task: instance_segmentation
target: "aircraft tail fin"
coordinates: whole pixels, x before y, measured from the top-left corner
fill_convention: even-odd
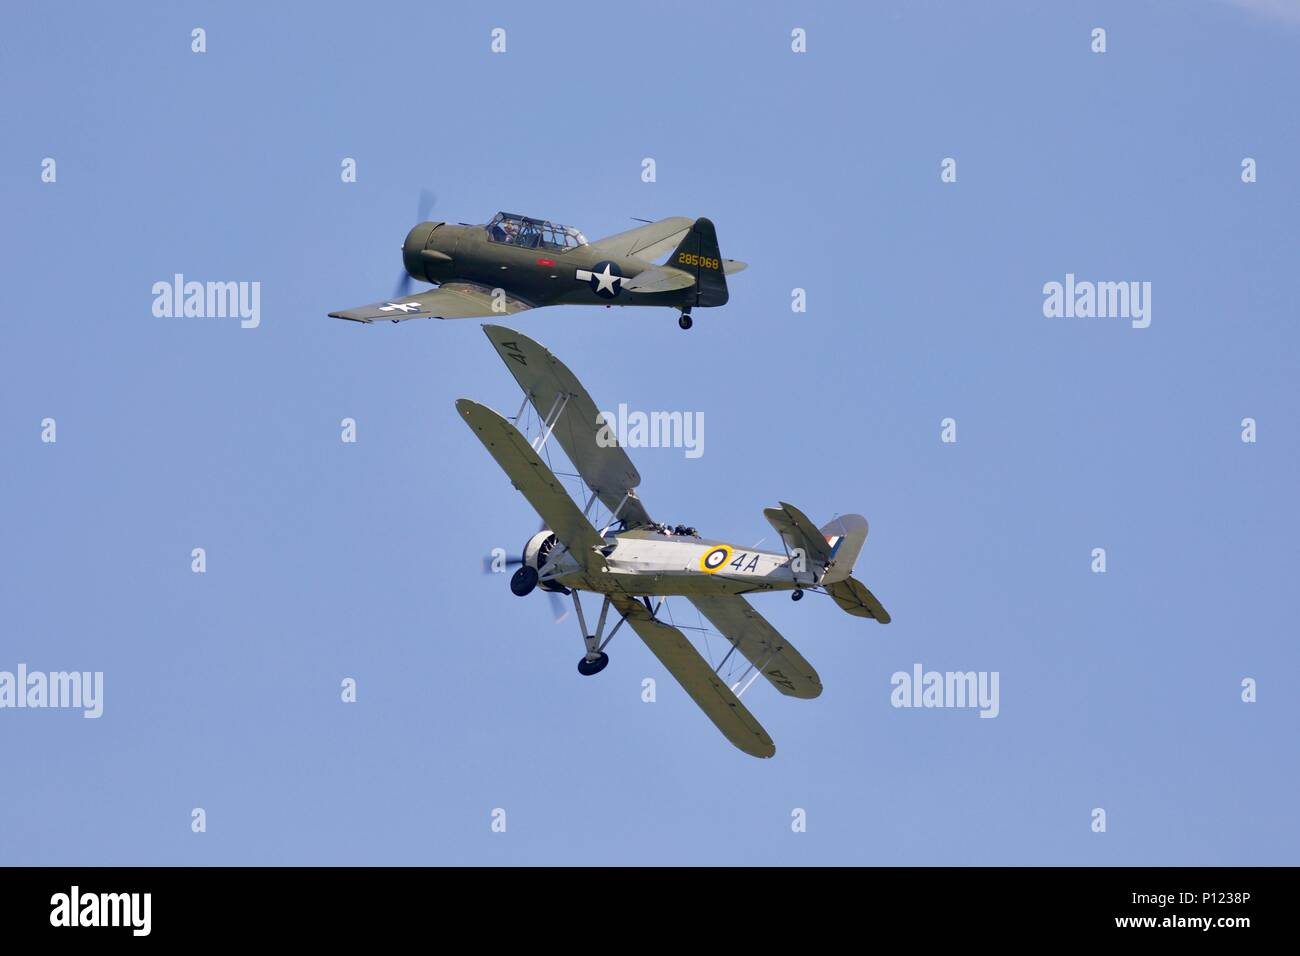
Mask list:
[[[821,583],[840,607],[851,615],[872,618],[882,623],[890,623],[890,615],[866,586],[851,576],[868,534],[868,523],[863,516],[855,514],[840,515],[819,529],[831,552],[830,566]]]
[[[827,585],[848,579],[860,554],[868,534],[868,522],[863,516],[856,514],[845,514],[837,517],[819,529],[821,536],[825,539],[830,552],[829,569],[822,580]]]
[[[725,275],[725,261],[721,256],[714,225],[708,218],[698,218],[692,225],[667,261],[665,265],[688,272],[695,278],[696,288],[695,305],[702,307],[720,306],[727,303],[729,296]]]

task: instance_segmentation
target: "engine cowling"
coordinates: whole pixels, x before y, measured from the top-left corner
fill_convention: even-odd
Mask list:
[[[522,552],[523,563],[540,572],[542,568],[546,563],[551,553],[558,543],[558,538],[549,529],[544,529],[531,537],[526,543]],[[542,581],[537,585],[544,590],[564,593],[566,589],[561,585],[548,581]]]
[[[455,245],[454,230],[439,222],[422,222],[411,229],[403,245],[403,264],[409,275],[416,280],[434,283],[442,283],[453,278],[453,257]]]

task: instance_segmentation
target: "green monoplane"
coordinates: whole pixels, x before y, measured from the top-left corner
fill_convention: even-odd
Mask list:
[[[333,317],[365,323],[421,318],[445,319],[509,315],[528,309],[552,305],[655,306],[677,309],[681,328],[690,329],[692,308],[722,306],[728,301],[726,276],[745,269],[745,263],[721,257],[714,224],[706,218],[671,217],[590,243],[577,229],[547,221],[501,212],[484,226],[423,221],[410,231],[402,248],[405,273],[393,298],[369,305],[328,313]],[[438,287],[410,294],[410,280],[433,283]],[[666,262],[654,262],[669,252]]]

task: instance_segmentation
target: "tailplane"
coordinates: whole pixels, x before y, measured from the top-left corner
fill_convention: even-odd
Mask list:
[[[870,617],[882,623],[890,623],[891,616],[866,586],[851,576],[868,534],[868,523],[861,515],[850,514],[837,517],[820,529],[831,550],[830,566],[821,583],[840,607],[853,616]]]
[[[892,618],[868,588],[859,581],[850,576],[840,581],[827,585],[826,590],[841,608],[851,615],[872,618],[883,624],[889,623]]]
[[[825,572],[818,581],[845,611],[856,616],[871,617],[883,623],[890,622],[890,615],[865,585],[851,577],[868,535],[868,522],[863,516],[856,514],[840,515],[818,530],[804,513],[789,503],[781,502],[780,507],[765,509],[764,515],[781,536],[789,553],[803,555],[810,565],[824,568]]]

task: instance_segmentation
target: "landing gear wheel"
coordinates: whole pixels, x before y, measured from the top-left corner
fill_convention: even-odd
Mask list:
[[[690,329],[693,324],[693,320],[689,314],[683,313],[679,318],[679,325],[681,329],[686,330]]]
[[[520,597],[526,596],[532,592],[538,584],[539,576],[538,571],[529,565],[523,565],[512,575],[510,586],[512,593]]]
[[[609,659],[607,653],[601,652],[595,660],[589,660],[584,656],[578,663],[577,668],[580,674],[584,676],[592,676],[600,672],[607,666]]]
[[[804,596],[804,592],[799,589],[795,589],[792,594],[792,600],[797,602],[801,600]]]

